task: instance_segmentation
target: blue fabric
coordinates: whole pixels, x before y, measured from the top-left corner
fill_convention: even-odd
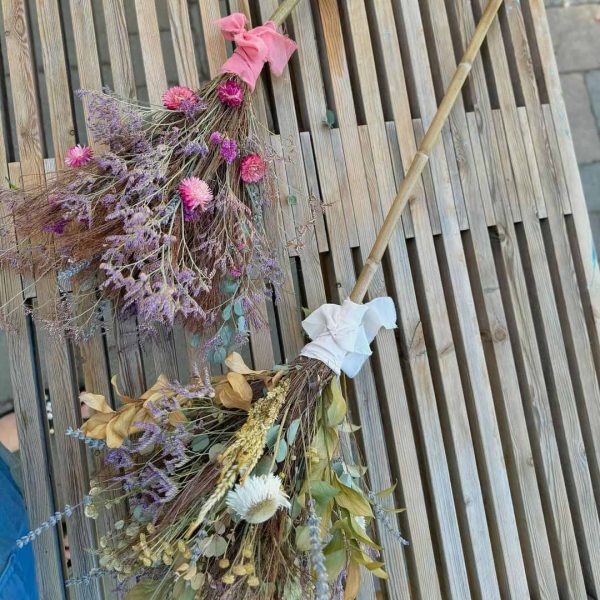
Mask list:
[[[5,461],[0,452],[0,600],[38,600],[35,573],[33,549],[31,544],[19,549],[15,545],[16,540],[28,532],[28,519],[23,500],[18,488]]]

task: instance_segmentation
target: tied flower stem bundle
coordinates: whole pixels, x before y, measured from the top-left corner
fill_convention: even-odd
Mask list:
[[[88,129],[100,150],[78,144],[68,150],[64,160],[66,167],[47,188],[22,194],[12,190],[2,195],[9,207],[8,218],[14,221],[18,241],[0,252],[0,264],[24,272],[33,272],[36,281],[56,271],[61,293],[42,310],[47,324],[78,339],[86,338],[101,321],[105,301],[110,299],[117,315],[135,316],[142,332],[152,332],[157,324],[170,326],[180,320],[200,344],[200,335],[212,330],[212,338],[204,340],[204,348],[214,362],[222,362],[229,349],[245,342],[250,327],[263,325],[259,306],[278,289],[280,274],[265,232],[263,212],[271,210],[278,193],[273,163],[280,158],[264,142],[265,136],[252,108],[253,87],[265,61],[279,75],[295,49],[295,44],[278,31],[273,21],[247,33],[244,16],[238,13],[217,21],[225,38],[235,41],[238,48],[222,68],[222,73],[196,90],[181,86],[172,87],[162,95],[163,106],[150,106],[118,97],[106,90],[80,92],[88,107]],[[248,37],[263,45],[266,53],[259,61],[248,52],[244,42]],[[280,24],[299,0],[287,0],[275,13]]]

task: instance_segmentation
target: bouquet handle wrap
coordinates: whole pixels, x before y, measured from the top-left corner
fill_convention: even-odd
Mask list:
[[[277,24],[272,20],[262,25],[246,31],[246,16],[241,13],[234,13],[226,17],[219,19],[216,23],[222,33],[224,39],[235,43],[236,47],[232,55],[223,65],[220,70],[223,73],[235,74],[247,84],[249,89],[253,91],[264,65],[268,62],[272,73],[276,76],[280,76],[297,47],[296,43],[288,37],[277,31]]]

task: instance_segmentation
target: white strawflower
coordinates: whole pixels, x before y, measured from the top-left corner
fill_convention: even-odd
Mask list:
[[[283,490],[280,478],[272,474],[259,476],[249,476],[243,484],[237,484],[233,490],[228,493],[226,500],[227,506],[249,523],[256,524],[264,522],[271,518],[280,508],[291,508],[287,496]]]

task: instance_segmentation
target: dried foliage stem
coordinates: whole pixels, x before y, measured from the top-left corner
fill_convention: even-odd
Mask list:
[[[419,178],[430,158],[432,149],[438,140],[441,132],[453,108],[460,91],[470,72],[474,60],[501,5],[504,0],[491,0],[487,6],[468,46],[457,68],[446,93],[440,104],[409,168],[383,224],[368,258],[350,295],[350,299],[357,303],[361,303],[378,268],[404,209]]]

